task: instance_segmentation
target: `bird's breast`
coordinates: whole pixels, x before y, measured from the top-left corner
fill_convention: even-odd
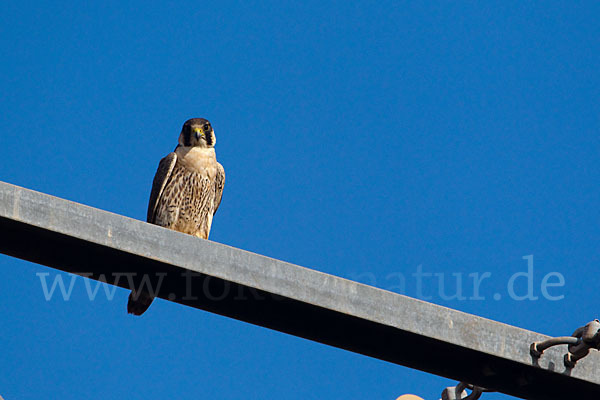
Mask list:
[[[208,176],[211,180],[215,178],[217,170],[217,165],[216,156],[214,148],[210,148],[192,147],[193,148],[179,147],[176,151],[178,157],[177,162],[183,167],[191,172],[197,173],[203,176]]]

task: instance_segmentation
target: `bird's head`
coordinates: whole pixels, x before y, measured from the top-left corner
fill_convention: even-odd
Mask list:
[[[214,147],[216,139],[213,129],[209,121],[203,118],[193,118],[186,121],[183,126],[179,138],[179,145],[186,147]]]

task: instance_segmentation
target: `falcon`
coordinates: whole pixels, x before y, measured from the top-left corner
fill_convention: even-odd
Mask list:
[[[184,122],[175,150],[161,160],[153,181],[147,213],[147,222],[188,234],[204,239],[208,239],[214,215],[220,205],[225,179],[224,167],[216,161],[215,145],[216,139],[214,131],[209,121],[202,118],[194,118]],[[133,290],[129,297],[127,309],[129,314],[142,315],[153,301],[153,296],[146,292]]]

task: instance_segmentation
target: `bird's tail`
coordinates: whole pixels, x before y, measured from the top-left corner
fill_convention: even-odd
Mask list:
[[[137,292],[133,289],[129,296],[128,303],[127,307],[128,313],[138,316],[142,315],[150,306],[154,298],[148,292],[144,291]]]

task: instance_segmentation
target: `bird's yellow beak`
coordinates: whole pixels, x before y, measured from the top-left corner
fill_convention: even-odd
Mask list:
[[[204,133],[202,129],[203,128],[194,128],[193,130],[195,134],[196,139],[198,140],[202,137],[204,137]]]

